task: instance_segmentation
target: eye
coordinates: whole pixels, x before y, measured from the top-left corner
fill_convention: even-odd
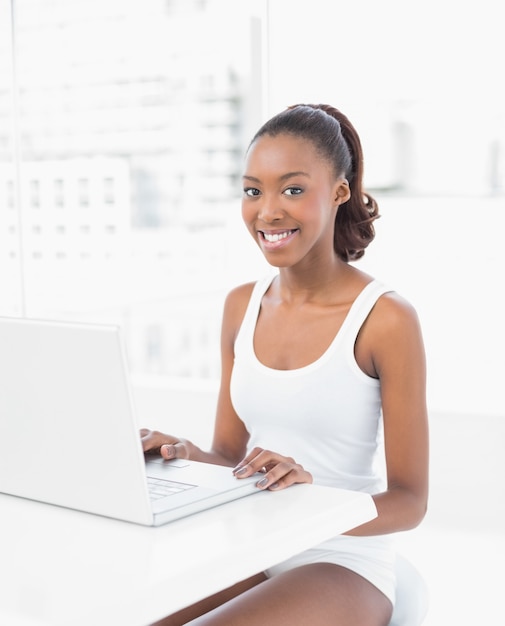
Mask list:
[[[287,188],[284,192],[284,194],[291,196],[301,195],[299,194],[303,193],[303,189],[300,187],[296,186],[292,186]]]
[[[246,187],[248,188],[244,188],[244,195],[251,197],[254,197],[260,195],[260,191],[256,188],[250,187]]]

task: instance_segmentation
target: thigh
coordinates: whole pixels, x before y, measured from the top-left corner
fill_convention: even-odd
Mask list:
[[[222,605],[260,583],[264,582],[267,578],[265,574],[260,573],[219,592],[164,618],[150,626],[182,626],[190,622],[190,620],[209,612],[217,607]]]
[[[193,626],[216,626],[220,625],[249,626],[262,626],[266,623],[270,626],[339,626],[387,626],[391,617],[392,605],[388,598],[372,584],[359,575],[343,567],[328,563],[315,563],[298,567],[273,577],[248,590],[217,608],[191,622]]]

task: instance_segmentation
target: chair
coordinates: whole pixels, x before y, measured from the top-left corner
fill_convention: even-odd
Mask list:
[[[391,620],[388,626],[421,626],[425,618],[428,611],[429,599],[429,593],[427,585],[425,581],[419,572],[410,561],[397,553],[395,571],[397,579],[396,592],[396,601]]]

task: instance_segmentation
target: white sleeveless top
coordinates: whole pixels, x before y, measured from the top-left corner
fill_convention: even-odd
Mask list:
[[[362,491],[373,494],[384,490],[386,485],[383,469],[382,420],[380,382],[364,373],[355,361],[354,346],[360,329],[379,297],[390,290],[376,280],[369,283],[354,301],[340,329],[323,355],[307,366],[292,370],[277,370],[265,366],[256,357],[254,350],[254,334],[263,296],[274,278],[270,275],[255,284],[235,345],[235,357],[230,389],[233,406],[250,434],[248,449],[258,446],[293,458],[312,474],[315,484]],[[331,562],[355,571],[376,586],[395,603],[395,556],[390,535],[366,536],[338,535],[267,570],[266,575],[272,576],[306,563]]]
[[[235,359],[231,383],[231,397],[234,408],[250,434],[249,449],[255,445],[292,457],[313,475],[314,483],[324,485],[363,491],[373,494],[383,490],[384,482],[377,461],[378,450],[382,451],[382,419],[379,381],[366,375],[359,367],[354,357],[354,347],[359,330],[379,297],[390,289],[374,280],[364,288],[352,305],[338,333],[322,356],[307,366],[292,370],[277,370],[265,366],[256,358],[253,341],[255,328],[263,296],[272,281],[272,275],[256,283],[243,321],[235,343]]]

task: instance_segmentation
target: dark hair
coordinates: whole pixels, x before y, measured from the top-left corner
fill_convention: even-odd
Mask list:
[[[266,122],[253,137],[251,144],[262,135],[275,136],[281,134],[288,134],[304,138],[312,142],[318,153],[332,164],[336,178],[343,175],[348,180],[351,194],[349,200],[340,206],[336,216],[334,235],[334,248],[337,255],[345,261],[355,260],[362,257],[365,249],[375,236],[373,221],[379,217],[378,206],[374,198],[363,190],[363,154],[360,139],[355,129],[346,116],[336,109],[328,105],[297,104],[289,107]]]

